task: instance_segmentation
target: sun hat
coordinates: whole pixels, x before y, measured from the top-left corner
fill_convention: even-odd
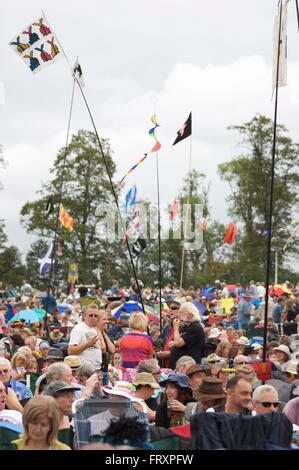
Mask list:
[[[136,387],[140,385],[149,385],[151,388],[156,389],[160,389],[160,387],[158,383],[156,381],[152,374],[144,372],[139,372],[141,373],[137,373],[133,382],[133,385]]]
[[[289,349],[288,346],[282,344],[278,347],[273,348],[273,351],[280,351],[284,353],[288,356],[289,359],[291,359],[291,354]]]
[[[64,363],[65,363],[71,367],[72,369],[76,369],[81,366],[81,361],[79,357],[75,355],[69,355],[71,356],[66,356],[64,359]]]
[[[39,345],[39,349],[46,349],[50,348],[50,346],[48,342],[44,341],[42,341]]]
[[[249,365],[243,364],[245,365],[240,365],[235,367],[236,374],[237,376],[238,372],[242,372],[246,374],[249,374],[254,372],[254,371],[250,365],[248,364]]]
[[[197,364],[194,364],[187,370],[186,374],[189,378],[193,376],[192,375],[199,372],[203,372],[207,375],[211,374],[210,369],[204,369],[201,365]]]
[[[49,336],[50,336],[51,339],[55,342],[59,342],[64,335],[63,334],[60,330],[56,329],[52,331]]]
[[[59,361],[59,360],[63,361],[63,353],[60,349],[56,348],[50,348],[49,351],[47,358],[47,362],[49,360]]]
[[[191,389],[189,385],[189,377],[185,374],[178,374],[174,373],[176,374],[171,374],[165,379],[159,382],[159,386],[160,385],[163,387],[167,385],[169,383],[173,383],[177,384],[181,388],[189,390],[191,393]]]
[[[254,347],[249,345],[245,347],[243,353],[246,357],[247,356],[250,354],[257,354],[257,351],[253,348]]]
[[[226,394],[223,389],[223,385],[221,380],[211,376],[212,377],[204,377],[202,381],[197,390],[195,398],[199,401],[203,402],[208,401],[213,399],[224,398],[226,397]]]
[[[58,392],[65,391],[74,391],[81,390],[81,388],[77,386],[61,381],[57,381],[50,383],[46,390],[46,395],[55,396]]]
[[[255,351],[258,351],[259,349],[263,349],[263,345],[259,343],[254,343],[250,346],[252,346],[252,349],[253,347]]]
[[[221,360],[221,359],[217,354],[213,353],[208,356],[207,357],[206,363],[207,361],[207,363],[212,362],[220,362]]]
[[[208,338],[216,338],[221,335],[221,331],[217,328],[212,328],[210,331],[210,333]]]
[[[131,399],[135,398],[136,387],[132,384],[128,382],[124,381],[119,381],[115,383],[114,387],[110,386],[102,387],[102,390],[106,393],[125,397],[126,398]]]
[[[286,365],[284,371],[285,372],[287,372],[291,374],[298,375],[297,373],[297,369],[298,363],[297,361],[289,361]]]
[[[247,346],[250,345],[250,342],[248,338],[244,336],[242,336],[236,341],[239,345],[243,345]]]

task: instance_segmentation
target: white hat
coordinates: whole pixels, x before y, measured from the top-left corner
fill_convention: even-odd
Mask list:
[[[262,348],[263,350],[263,345],[258,343],[253,343],[252,346],[256,351]]]
[[[291,359],[291,354],[289,349],[288,346],[281,344],[280,346],[273,349],[273,351],[280,351],[284,353],[288,356],[289,359]]]
[[[250,343],[249,339],[247,337],[243,336],[242,336],[236,341],[239,345],[243,345],[248,346]]]
[[[298,361],[289,361],[285,367],[284,372],[287,372],[291,374],[297,375],[297,371]]]
[[[217,338],[220,334],[221,336],[221,331],[217,328],[212,328],[210,331],[210,333],[208,338]]]
[[[135,397],[135,395],[136,387],[130,383],[125,381],[119,381],[115,383],[114,387],[102,387],[102,389],[105,393],[109,394],[118,395],[127,398],[131,399]]]

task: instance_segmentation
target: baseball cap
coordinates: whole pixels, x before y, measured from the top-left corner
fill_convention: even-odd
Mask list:
[[[44,341],[42,341],[39,345],[39,349],[46,349],[50,348],[50,346],[48,342]]]
[[[49,384],[46,391],[46,395],[55,396],[58,392],[65,391],[74,391],[81,390],[81,388],[67,383],[62,381],[56,381],[58,382],[53,382]]]

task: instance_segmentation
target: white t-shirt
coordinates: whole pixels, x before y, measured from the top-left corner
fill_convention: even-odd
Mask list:
[[[94,328],[90,327],[84,322],[82,322],[74,327],[71,332],[70,338],[69,345],[80,345],[87,342],[90,338],[96,336],[98,333]],[[99,369],[101,367],[102,359],[101,343],[100,343],[99,339],[95,344],[82,352],[78,356],[82,363],[90,363]]]

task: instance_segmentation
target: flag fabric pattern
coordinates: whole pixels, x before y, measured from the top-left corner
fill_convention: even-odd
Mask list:
[[[60,223],[71,232],[73,231],[73,227],[75,222],[74,220],[68,213],[65,209],[63,205],[61,203],[60,208],[60,213],[59,215]]]
[[[46,205],[46,216],[51,215],[49,214],[53,213],[54,209],[53,201],[52,197],[50,197],[47,202]]]
[[[130,188],[130,189],[126,195],[125,198],[124,208],[127,213],[128,208],[133,207],[136,203],[137,192],[137,188],[135,184]]]
[[[202,229],[203,230],[207,231],[208,233],[208,229],[206,225],[206,219],[202,218],[200,221],[200,225],[198,227],[195,231],[196,232]]]
[[[143,239],[139,237],[135,243],[133,244],[132,249],[132,253],[136,256],[134,257],[138,257],[146,247],[147,245],[145,239]]]
[[[78,57],[74,65],[73,69],[73,73],[74,75],[77,79],[82,89],[85,85],[83,77],[82,69],[80,64],[78,61]]]
[[[135,235],[139,236],[140,217],[139,214],[138,210],[136,209],[134,214],[134,218],[131,222],[127,231],[122,241],[122,244],[124,244],[128,236],[129,237]]]
[[[180,205],[175,199],[172,205],[171,210],[169,212],[169,216],[170,220],[172,220],[179,214],[180,210]]]
[[[225,242],[223,243],[233,244],[234,241],[236,237],[237,233],[237,228],[234,223],[230,223],[227,230],[226,234],[223,241]]]
[[[68,276],[68,282],[71,283],[75,283],[78,279],[78,264],[73,263],[69,265]]]
[[[287,86],[287,8],[288,0],[285,0],[278,9],[278,12],[276,16],[274,25],[273,44],[273,58],[272,81],[272,97],[277,83],[278,87]],[[278,83],[277,80],[277,69],[279,66],[278,75]],[[279,65],[278,62],[278,54],[279,56]]]
[[[181,141],[182,140],[188,137],[192,134],[192,115],[191,111],[188,118],[186,121],[177,133],[177,136],[173,144],[174,145]]]
[[[41,275],[45,274],[51,267],[52,262],[53,258],[53,245],[51,242],[51,244],[43,258],[39,260],[40,264],[40,271],[39,269],[40,275]]]
[[[10,45],[30,69],[34,73],[35,73],[41,70],[49,64],[54,63],[61,55],[60,47],[57,46],[58,42],[55,35],[46,21],[45,18],[41,17],[33,22],[11,40]]]

